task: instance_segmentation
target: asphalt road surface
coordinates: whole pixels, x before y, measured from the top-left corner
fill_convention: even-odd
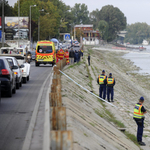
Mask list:
[[[0,150],[21,150],[23,145],[24,140],[27,132],[32,115],[38,96],[40,90],[42,85],[47,77],[51,71],[52,67],[49,65],[42,65],[36,68],[33,61],[31,64],[30,79],[27,83],[22,85],[20,89],[16,91],[16,94],[13,94],[12,98],[8,98],[4,95],[1,99],[0,110]]]

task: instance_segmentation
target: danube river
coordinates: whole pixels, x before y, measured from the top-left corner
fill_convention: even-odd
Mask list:
[[[128,59],[130,59],[133,63],[134,61],[134,65],[136,65],[136,66],[141,68],[141,70],[139,70],[139,73],[146,74],[150,74],[150,45],[146,46],[143,46],[147,49],[142,51],[137,50],[133,50],[133,51],[129,53],[124,55],[123,58]]]

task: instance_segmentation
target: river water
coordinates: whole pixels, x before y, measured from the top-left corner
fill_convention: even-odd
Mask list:
[[[128,59],[130,59],[133,63],[134,61],[134,65],[136,65],[136,66],[141,68],[139,71],[139,73],[144,74],[150,74],[150,45],[146,46],[143,46],[147,49],[142,51],[136,50],[132,50],[132,52],[130,52],[124,55],[123,58]]]

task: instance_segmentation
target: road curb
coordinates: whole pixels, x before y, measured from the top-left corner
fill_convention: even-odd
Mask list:
[[[40,103],[41,99],[45,84],[46,84],[47,80],[51,77],[53,71],[53,67],[51,72],[46,79],[43,84],[41,88],[36,102],[33,113],[32,114],[31,120],[28,128],[26,136],[24,142],[22,149],[23,150],[29,150],[30,148],[30,146],[31,142],[34,129],[34,128],[36,121],[37,116]],[[50,84],[49,85],[50,87]],[[44,124],[45,126],[45,123]]]

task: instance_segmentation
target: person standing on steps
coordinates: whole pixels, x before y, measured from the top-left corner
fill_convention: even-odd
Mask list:
[[[88,54],[88,59],[87,57],[88,61],[89,67],[90,65],[90,54]]]
[[[110,101],[110,93],[111,95],[111,101],[114,102],[113,100],[114,92],[113,86],[115,85],[115,80],[112,76],[112,73],[110,73],[108,78],[107,79],[107,99],[109,103]]]
[[[75,55],[72,47],[71,50],[69,53],[70,64],[72,65],[74,62],[74,55]]]
[[[107,80],[107,76],[105,74],[105,70],[103,70],[101,75],[99,75],[97,79],[97,83],[100,85],[99,90],[99,97],[104,99],[105,101],[106,95],[106,88]],[[102,95],[103,92],[103,97]]]
[[[139,101],[136,105],[135,103],[134,112],[133,119],[134,119],[138,127],[137,128],[137,139],[138,143],[142,146],[143,146],[147,145],[143,142],[142,141],[143,132],[144,124],[144,117],[145,119],[144,115],[146,112],[146,110],[143,105],[144,101],[144,97],[140,97]]]

